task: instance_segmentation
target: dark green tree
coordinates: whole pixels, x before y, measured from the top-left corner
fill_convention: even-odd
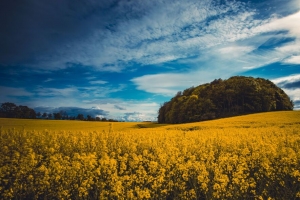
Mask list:
[[[182,123],[199,121],[238,115],[251,113],[271,111],[282,110],[293,110],[293,103],[283,90],[267,79],[239,76],[235,76],[226,80],[216,79],[210,83],[200,85],[196,87],[192,87],[187,89],[182,92],[178,92],[169,102],[165,102],[160,108],[158,112],[158,123]]]
[[[87,121],[94,121],[94,117],[93,119],[91,115],[87,115]]]
[[[41,113],[39,112],[35,115],[39,118],[41,117]]]
[[[16,118],[17,116],[17,105],[13,103],[7,102],[6,103],[2,103],[1,105],[0,112],[2,117],[11,118]]]
[[[62,117],[61,113],[57,112],[59,113],[53,113],[54,119],[57,120],[61,120],[62,118]]]
[[[34,110],[26,106],[23,106],[21,105],[16,108],[17,112],[17,117],[20,118],[34,119],[36,118],[36,114]]]
[[[82,114],[78,114],[76,118],[79,120],[84,120],[84,115]]]
[[[46,118],[48,116],[46,112],[45,111],[42,115],[43,118]]]
[[[16,104],[8,102],[4,103],[2,103],[0,109],[0,117],[13,118],[36,118],[36,114],[34,110],[26,106],[21,106],[23,105],[17,106]]]

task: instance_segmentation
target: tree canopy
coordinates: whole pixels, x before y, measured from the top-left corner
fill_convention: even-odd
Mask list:
[[[178,92],[169,102],[165,102],[160,108],[158,112],[158,123],[183,123],[200,121],[219,118],[239,115],[260,112],[287,110],[293,110],[293,103],[285,92],[270,81],[262,78],[258,78],[239,76],[235,76],[226,80],[218,79],[208,83],[186,89],[182,92]]]
[[[34,110],[26,106],[22,106],[22,105],[17,106],[16,104],[8,102],[4,103],[2,103],[0,109],[0,117],[9,118],[36,118],[36,114]]]

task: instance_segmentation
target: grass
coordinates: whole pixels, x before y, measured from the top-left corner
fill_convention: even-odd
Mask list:
[[[240,116],[232,117],[225,118],[200,122],[181,124],[169,126],[168,129],[176,129],[176,128],[180,129],[184,128],[189,129],[206,129],[223,128],[221,129],[230,128],[255,128],[262,127],[283,126],[287,126],[295,124],[300,124],[300,111],[279,111],[275,112],[269,112],[252,114]]]

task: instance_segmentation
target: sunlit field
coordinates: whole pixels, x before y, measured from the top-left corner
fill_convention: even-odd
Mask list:
[[[63,130],[72,131],[109,131],[109,124],[113,123],[111,122],[85,121],[69,120],[42,120],[35,119],[37,120],[27,119],[16,119],[0,118],[0,122],[2,129],[6,130],[10,129],[30,131],[34,130],[39,131],[49,130],[54,131],[65,131]],[[139,124],[147,124],[146,122],[144,123],[138,122],[140,123],[132,122],[113,122],[114,130],[121,131],[130,129],[134,128]]]
[[[49,120],[32,120],[0,119],[1,128],[0,137],[0,199],[300,199],[300,111],[295,111],[254,114],[195,123],[173,125],[149,123],[61,121]]]

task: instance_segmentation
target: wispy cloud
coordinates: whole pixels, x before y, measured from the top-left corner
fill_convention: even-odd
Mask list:
[[[109,98],[109,93],[116,92],[123,88],[123,85],[119,88],[105,88],[105,90],[97,87],[85,87],[77,88],[72,86],[65,88],[46,88],[38,87],[33,93],[29,92],[22,88],[4,87],[0,86],[1,91],[5,92],[5,95],[0,95],[2,102],[3,103],[7,101],[19,104],[25,104],[30,107],[34,107],[37,112],[46,112],[50,113],[57,112],[61,110],[65,111],[70,115],[74,116],[80,113],[86,115],[88,114],[121,120],[139,121],[156,120],[157,112],[160,105],[150,100],[126,100],[113,98]],[[21,102],[16,98],[21,96],[27,98]],[[140,113],[137,115],[128,115],[129,112]],[[39,101],[41,97],[43,97],[43,101]],[[71,105],[73,106],[66,107],[66,105]],[[84,90],[87,94],[84,96]],[[102,92],[105,92],[104,97]],[[90,98],[94,98],[94,100]]]
[[[10,97],[8,96],[15,97],[26,97],[31,96],[34,94],[30,92],[29,92],[25,89],[24,88],[20,88],[10,87],[0,86],[0,88],[2,99],[5,96]]]
[[[16,51],[19,59],[23,59],[24,64],[51,69],[68,67],[67,63],[76,63],[88,67],[92,66],[101,71],[119,72],[131,66],[133,62],[141,65],[158,64],[183,59],[202,56],[203,52],[207,53],[216,46],[224,49],[218,53],[233,52],[232,56],[239,56],[240,52],[250,51],[254,46],[250,45],[253,40],[246,44],[232,48],[230,44],[257,36],[263,33],[281,30],[288,30],[288,36],[296,38],[294,42],[263,54],[275,61],[277,54],[284,52],[277,60],[284,60],[291,56],[291,53],[299,52],[299,34],[298,23],[300,16],[299,12],[283,17],[275,13],[265,14],[266,10],[257,10],[251,7],[251,3],[247,4],[239,1],[225,1],[219,2],[208,0],[199,1],[195,0],[179,1],[181,0],[152,1],[146,2],[141,0],[137,0],[133,3],[129,1],[119,1],[96,2],[88,0],[86,4],[75,3],[76,12],[68,7],[69,0],[63,0],[59,12],[55,8],[52,2],[46,0],[49,12],[53,15],[53,19],[43,15],[39,18],[34,18],[37,13],[31,10],[41,10],[43,4],[34,4],[32,9],[22,8],[26,16],[16,15],[26,24],[32,23],[33,32],[23,32],[24,36],[33,36],[35,45],[30,45],[26,42]],[[13,39],[19,35],[12,30],[7,22],[8,29],[4,33],[8,40],[3,43],[11,49],[17,45]],[[46,19],[51,21],[51,26],[47,27],[47,34],[41,37],[45,31],[39,22]],[[299,0],[293,0],[286,3],[286,9],[296,8]],[[266,60],[262,59],[251,66],[244,66],[244,68],[254,68],[265,64]],[[49,47],[48,51],[41,51],[32,47]],[[3,55],[3,60],[14,55]],[[34,55],[34,58],[24,59],[30,55]],[[97,8],[99,12],[89,12]],[[36,19],[36,24],[29,20]],[[53,36],[56,40],[48,39]],[[66,16],[74,16],[67,19]],[[54,41],[50,45],[48,41]],[[260,18],[262,14],[267,15]],[[8,32],[12,35],[10,39]],[[55,20],[60,18],[64,20]]]
[[[152,102],[146,101],[142,102],[132,101],[126,101],[122,103],[122,105],[126,106],[127,109],[122,112],[119,112],[118,116],[117,114],[119,120],[132,121],[157,121],[157,113],[159,108],[159,104]]]
[[[246,9],[241,3],[235,2],[228,2],[222,5],[213,4],[212,1],[193,1],[181,2],[180,7],[177,1],[173,3],[169,1],[167,5],[160,6],[161,9],[150,10],[148,14],[138,20],[126,21],[118,26],[117,32],[109,34],[105,42],[111,49],[105,52],[109,54],[103,54],[106,63],[116,63],[116,59],[126,62],[134,60],[134,61],[145,65],[150,64],[157,64],[169,61],[186,58],[193,56],[198,55],[201,50],[213,47],[220,44],[231,42],[252,36],[257,33],[249,30],[249,22],[255,27],[267,22],[252,19],[255,13]],[[230,12],[235,14],[226,14]]]
[[[90,84],[101,84],[99,85],[104,84],[105,84],[108,82],[106,81],[101,80],[98,80],[94,81],[89,81]]]
[[[300,55],[296,56],[292,56],[284,60],[283,59],[283,63],[291,64],[300,65]]]
[[[55,79],[49,78],[44,81],[45,82],[50,82],[54,80]]]
[[[24,88],[14,87],[10,87],[0,86],[0,104],[3,103],[8,102],[12,102],[18,105],[29,105],[27,101],[29,98],[35,94],[31,92]]]
[[[56,88],[38,87],[34,90],[37,97],[41,96],[45,98],[48,97],[57,97],[55,98],[61,97],[80,100],[88,99],[93,98],[103,98],[101,97],[109,98],[109,95],[116,92],[122,91],[122,90],[127,87],[123,84],[119,84],[121,85],[113,86],[109,85],[104,87],[100,86],[90,86],[84,87],[66,86],[62,88]]]
[[[286,88],[291,88],[291,89],[296,87],[300,88],[300,74],[293,74],[295,75],[286,76],[278,78],[272,80],[273,82],[281,87]]]
[[[295,103],[294,108],[296,110],[300,110],[300,100],[296,100],[295,102],[294,100],[294,105]]]
[[[300,101],[300,88],[295,89],[291,89],[283,88],[283,89],[291,99],[292,100],[295,102],[298,101]],[[298,104],[297,106],[299,106]]]
[[[188,73],[190,74],[164,74],[146,75],[132,79],[131,81],[137,85],[137,89],[146,91],[146,92],[163,95],[168,96],[174,96],[178,90],[186,88],[194,85],[198,85],[198,83],[202,80],[196,80],[196,74],[192,75],[194,74]]]
[[[248,53],[249,53],[255,49],[255,47],[251,46],[240,46],[230,45],[219,49],[219,56],[226,57],[230,57],[230,59],[235,59],[241,57],[239,56],[243,56]]]
[[[300,74],[293,74],[295,75],[286,76],[278,78],[271,80],[276,84],[278,84],[284,82],[294,82],[300,80]]]
[[[272,80],[272,82],[273,82],[284,90],[290,98],[294,101],[295,105],[295,109],[299,109],[300,107],[300,103],[299,105],[300,99],[300,74],[293,74],[295,75],[291,75],[278,78]]]
[[[132,62],[140,63],[144,65],[151,64],[156,64],[188,57],[198,55],[199,50],[210,47],[229,41],[233,41],[247,37],[253,33],[248,30],[250,21],[251,26],[256,26],[261,25],[263,21],[254,20],[253,16],[255,12],[247,8],[243,3],[236,1],[225,1],[221,4],[208,0],[200,1],[196,0],[180,1],[152,1],[145,3],[145,1],[138,0],[133,4],[127,1],[122,1],[106,11],[108,20],[106,24],[102,22],[97,24],[94,20],[92,15],[87,18],[91,20],[89,23],[84,24],[85,20],[79,21],[78,25],[87,29],[92,33],[84,37],[80,37],[75,40],[63,38],[63,43],[54,43],[50,45],[52,51],[40,55],[33,49],[36,58],[34,61],[37,67],[42,67],[60,68],[65,67],[65,63],[80,63],[87,66],[94,66],[103,71],[119,71]],[[78,13],[68,9],[64,0],[62,5],[61,10],[72,15],[80,15],[82,11]],[[58,25],[52,29],[62,32],[67,30]],[[45,39],[37,37],[37,41],[48,43]],[[100,11],[106,6],[100,5],[95,5]],[[27,10],[28,17],[35,15]],[[38,26],[36,28],[40,33],[43,29]],[[116,15],[120,17],[114,19],[110,17]],[[76,21],[71,21],[71,26],[75,25]],[[50,12],[55,12],[50,5]],[[60,12],[55,17],[63,16]],[[101,17],[100,12],[94,14]],[[126,13],[126,17],[121,17],[123,13]],[[87,5],[95,3],[88,1]],[[86,6],[83,7],[87,10],[91,9]]]
[[[68,97],[72,96],[79,91],[78,90],[78,89],[74,87],[62,88],[48,88],[40,87],[35,90],[35,91],[38,96],[53,97]]]
[[[145,120],[146,116],[145,115],[139,112],[131,112],[129,113],[124,113],[124,115],[120,117],[120,120],[127,121],[147,121]]]
[[[216,46],[210,45],[206,50],[201,53],[201,56],[194,59],[185,59],[189,64],[194,66],[191,72],[181,73],[169,73],[150,75],[145,75],[131,79],[136,84],[138,89],[157,94],[161,94],[169,96],[173,96],[178,90],[202,83],[211,81],[216,78],[228,78],[229,76],[243,72],[247,70],[265,66],[272,63],[279,62],[298,62],[298,56],[291,57],[289,56],[300,52],[298,42],[300,39],[299,29],[295,28],[295,23],[300,20],[300,12],[281,18],[274,17],[267,20],[253,20],[253,13],[245,12],[247,13],[240,13],[240,19],[247,20],[247,24],[244,28],[242,20],[233,19],[234,26],[231,26],[226,23],[227,19],[219,19],[212,22],[216,28],[215,35],[221,37],[220,42],[213,42],[215,39],[209,40],[210,35],[204,36]],[[273,39],[273,48],[263,49],[260,46]],[[286,42],[281,38],[293,38],[291,42]],[[254,22],[249,24],[249,17]],[[218,30],[222,31],[218,34]],[[205,44],[205,41],[200,44]]]
[[[119,110],[126,110],[126,108],[124,108],[118,105],[114,105],[115,108]]]
[[[86,104],[96,106],[100,108],[104,109],[109,112],[109,116],[107,117],[114,118],[119,120],[132,121],[156,121],[157,119],[157,112],[159,108],[159,104],[154,102],[150,100],[134,100],[112,99],[96,99],[98,100],[85,101]],[[129,119],[129,114],[127,113],[131,113]]]

